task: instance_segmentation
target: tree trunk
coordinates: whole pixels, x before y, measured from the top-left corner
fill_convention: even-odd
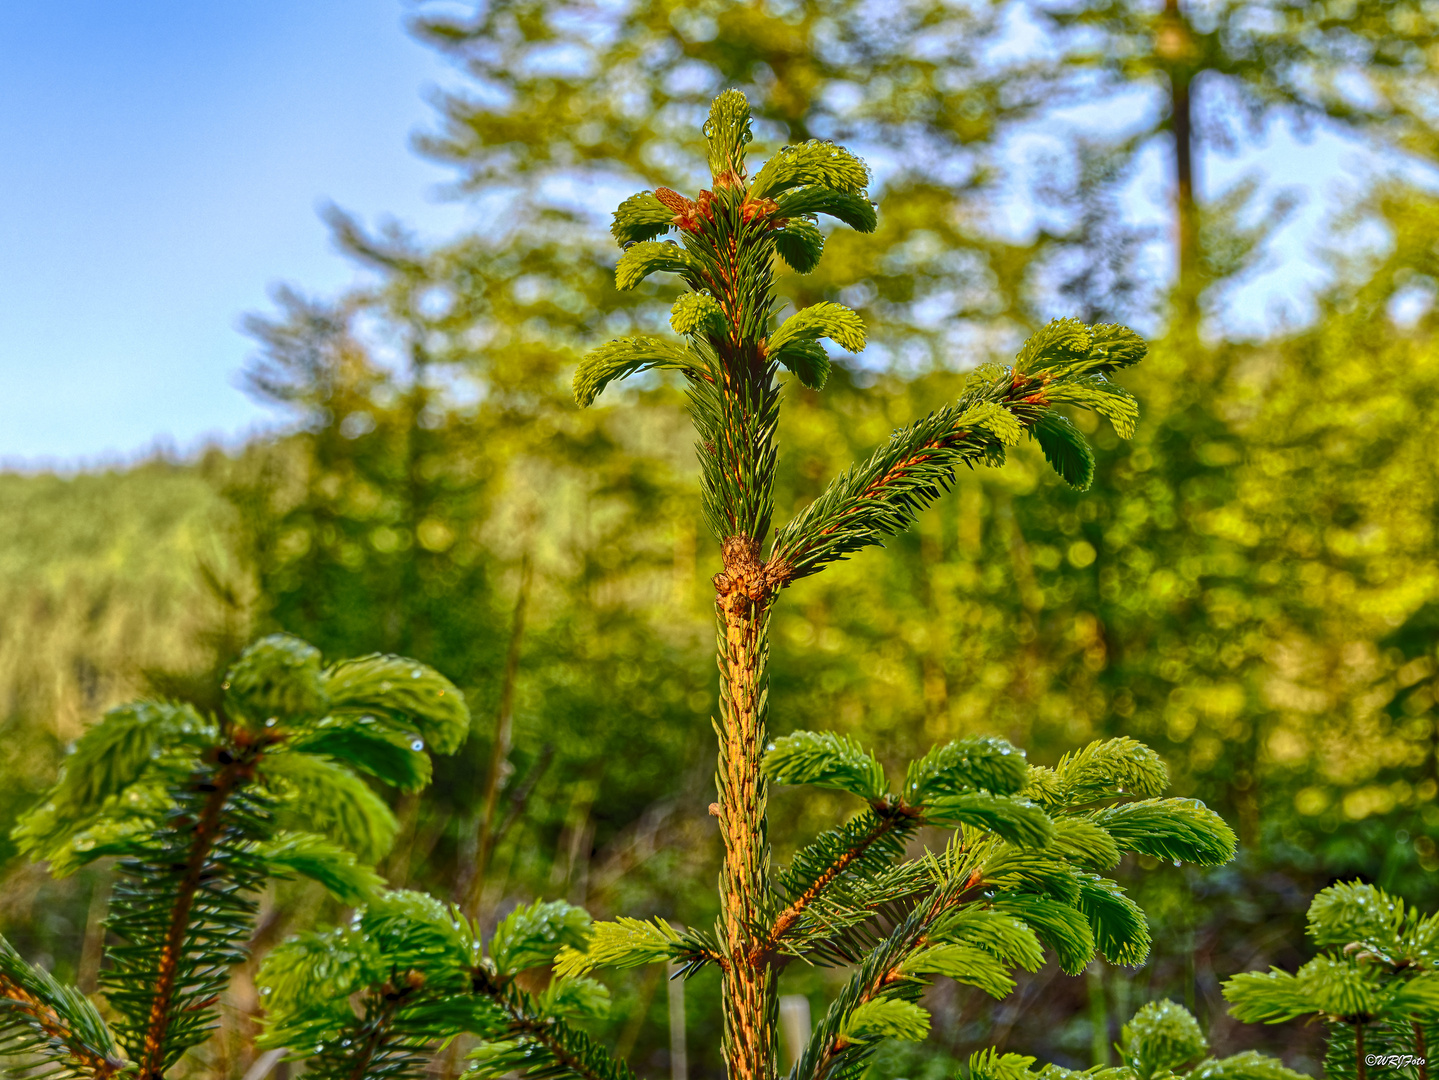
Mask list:
[[[1157,55],[1164,61],[1169,79],[1170,101],[1170,124],[1174,140],[1175,207],[1176,246],[1179,293],[1187,315],[1197,314],[1198,297],[1195,276],[1198,252],[1198,225],[1194,186],[1194,138],[1192,118],[1192,86],[1194,77],[1192,32],[1180,8],[1179,0],[1167,0],[1155,46]]]

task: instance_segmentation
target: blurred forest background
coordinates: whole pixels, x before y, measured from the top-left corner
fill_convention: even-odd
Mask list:
[[[597,341],[663,326],[673,290],[663,283],[616,294],[607,216],[618,196],[662,183],[692,193],[702,174],[698,127],[713,93],[737,85],[757,104],[756,156],[812,136],[842,140],[874,163],[880,230],[835,233],[819,272],[780,279],[796,305],[838,298],[864,314],[874,343],[816,394],[791,383],[781,430],[780,508],[803,506],[848,461],[955,393],[969,367],[1009,356],[1028,331],[1056,314],[1130,323],[1152,336],[1152,357],[1125,380],[1145,409],[1135,440],[1121,444],[1080,413],[1101,448],[1095,489],[1071,494],[1026,450],[1005,471],[969,473],[909,536],[787,593],[774,618],[773,726],[848,731],[897,764],[935,740],[994,732],[1046,764],[1093,738],[1129,733],[1162,751],[1180,794],[1202,797],[1240,832],[1242,855],[1221,871],[1128,868],[1156,935],[1147,967],[1037,974],[1004,1004],[953,986],[934,992],[931,1041],[884,1054],[877,1075],[937,1078],[989,1043],[1081,1067],[1098,1061],[1137,1005],[1167,995],[1196,1009],[1221,1053],[1259,1045],[1317,1073],[1317,1031],[1239,1028],[1227,1019],[1217,986],[1228,974],[1304,958],[1303,915],[1313,890],[1358,875],[1433,910],[1439,903],[1439,343],[1433,304],[1439,272],[1439,9],[1429,0],[1110,0],[726,2],[494,0],[467,14],[410,9],[411,30],[464,73],[418,148],[454,168],[455,194],[490,225],[435,245],[333,214],[334,235],[365,271],[363,287],[332,297],[289,287],[248,324],[258,346],[245,385],[286,420],[285,432],[231,451],[76,476],[0,474],[0,826],[52,783],[68,742],[105,708],[139,692],[207,699],[217,674],[252,635],[283,628],[337,657],[385,649],[433,663],[468,691],[476,720],[472,738],[419,800],[397,802],[404,833],[384,869],[390,881],[454,897],[479,888],[489,920],[533,896],[565,897],[592,910],[709,923],[720,850],[712,818],[711,538],[703,535],[681,388],[659,377],[576,410],[567,385],[578,354]],[[1282,126],[1343,132],[1375,165],[1328,226],[1329,280],[1262,332],[1237,330],[1229,315],[1289,206],[1254,177],[1216,193],[1195,176]],[[107,878],[103,868],[55,883],[1,840],[0,924],[23,951],[93,988]],[[606,1039],[647,1075],[668,1074],[669,1001],[659,969],[619,974]],[[718,1077],[716,987],[699,977],[687,1000],[691,1073]],[[251,1057],[253,995],[242,978],[213,1049],[214,1073],[239,1076]],[[267,900],[257,948],[332,913],[318,893],[289,885]],[[771,805],[777,859],[841,808],[781,791]],[[1127,208],[1138,176],[1161,178],[1166,220],[1143,222]],[[782,992],[823,998],[828,972],[789,970]],[[1039,132],[1046,156],[1016,154],[1016,139]]]

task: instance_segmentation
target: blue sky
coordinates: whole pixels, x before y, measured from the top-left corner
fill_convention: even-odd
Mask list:
[[[189,452],[211,437],[231,444],[275,419],[240,393],[234,379],[252,345],[236,327],[244,312],[266,309],[268,289],[281,280],[322,295],[340,290],[355,272],[333,249],[315,210],[330,200],[370,222],[393,215],[426,237],[450,235],[466,221],[464,209],[437,196],[449,173],[410,152],[409,136],[432,123],[425,90],[459,78],[404,32],[404,0],[249,0],[241,5],[174,0],[8,0],[0,5],[0,393],[0,465],[30,467],[130,460],[159,445]],[[1277,125],[1265,143],[1232,160],[1210,154],[1201,165],[1201,189],[1213,195],[1255,167],[1266,175],[1266,190],[1296,189],[1306,200],[1277,238],[1264,273],[1234,292],[1225,319],[1232,330],[1255,332],[1278,321],[1304,321],[1309,290],[1323,275],[1312,252],[1335,195],[1366,171],[1362,148],[1327,134],[1301,141]],[[1129,188],[1133,216],[1163,220],[1164,162],[1157,154]],[[1020,141],[1014,154],[1020,167],[1030,155]]]
[[[268,287],[282,279],[321,293],[351,281],[352,269],[332,249],[315,209],[329,199],[371,221],[392,214],[427,235],[443,235],[462,222],[461,210],[434,197],[447,174],[409,151],[409,135],[431,122],[424,88],[446,81],[448,70],[403,32],[404,6],[396,0],[251,0],[241,4],[141,0],[10,0],[0,5],[0,340],[0,459],[9,464],[128,458],[160,441],[188,450],[210,434],[232,439],[269,418],[234,386],[234,376],[251,347],[236,327],[241,314],[266,307]]]

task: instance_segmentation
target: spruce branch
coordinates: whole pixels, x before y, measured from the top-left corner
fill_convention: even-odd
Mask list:
[[[1035,1058],[1014,1054],[1001,1054],[994,1048],[970,1056],[971,1080],[1161,1080],[1301,1080],[1304,1074],[1293,1072],[1276,1059],[1249,1050],[1220,1060],[1208,1056],[1208,1042],[1195,1019],[1185,1008],[1171,1001],[1155,1001],[1145,1005],[1123,1026],[1118,1047],[1124,1064],[1078,1071],[1051,1064],[1034,1071]]]
[[[1169,798],[1140,800],[1116,805],[1092,812],[1087,819],[1105,830],[1121,849],[1176,862],[1183,861],[1205,866],[1221,865],[1233,860],[1238,840],[1227,824],[1213,811],[1194,799]]]
[[[674,210],[660,201],[652,191],[645,191],[636,194],[623,201],[615,211],[611,229],[614,239],[621,245],[649,241],[669,230],[673,223]]]
[[[25,962],[5,938],[0,938],[0,1054],[37,1059],[53,1070],[49,1075],[81,1077],[91,1080],[107,1080],[128,1068],[99,1012],[78,990],[58,983],[46,970]]]
[[[100,974],[107,998],[120,1015],[119,1035],[142,1080],[158,1080],[183,1053],[203,1039],[212,1025],[215,1004],[228,981],[228,969],[243,960],[257,905],[250,897],[267,874],[252,848],[268,834],[268,806],[243,791],[253,759],[231,757],[174,792],[175,810],[169,822],[152,836],[134,844],[131,854],[118,864],[122,877],[114,888],[107,928],[121,942],[108,950],[113,966]]]
[[[681,371],[693,377],[700,377],[698,364],[682,346],[648,337],[637,337],[613,341],[590,351],[581,361],[574,375],[574,393],[576,401],[583,407],[588,406],[603,389],[612,382],[648,370],[664,369]]]
[[[810,274],[818,265],[824,251],[824,236],[812,221],[796,217],[788,220],[783,227],[776,230],[773,235],[776,252],[792,270],[800,274]]]
[[[514,980],[519,973],[552,963],[561,949],[582,942],[590,924],[586,912],[561,901],[537,902],[516,909],[501,922],[485,951],[475,924],[455,908],[420,893],[394,892],[380,895],[358,912],[351,926],[296,936],[275,949],[262,964],[258,980],[267,1013],[261,1046],[289,1046],[310,1072],[328,1080],[367,1080],[424,1075],[439,1045],[463,1032],[483,1040],[471,1055],[473,1074],[489,1078],[520,1070],[544,1077],[568,1075],[587,1080],[631,1080],[628,1070],[567,1022],[574,1016],[603,1016],[608,1008],[608,992],[591,980],[557,977],[539,995],[523,991]]]
[[[1092,478],[1093,458],[1082,436],[1067,419],[1050,411],[1059,398],[1098,397],[1097,378],[1143,357],[1145,345],[1131,330],[1108,326],[1087,327],[1072,320],[1058,320],[1031,337],[1010,369],[980,369],[959,401],[894,434],[887,445],[834,480],[824,492],[776,535],[770,558],[775,576],[787,584],[909,527],[921,511],[952,487],[957,467],[1003,463],[1007,447],[1015,444],[1026,431],[1036,439],[1060,475],[1073,486],[1085,489]],[[1103,398],[1110,413],[1120,416],[1119,431],[1132,431],[1130,414],[1108,404],[1125,400],[1117,394]]]
[[[291,636],[274,634],[249,646],[225,678],[223,716],[202,719],[189,706],[146,702],[113,710],[80,738],[69,767],[41,806],[23,818],[14,832],[26,851],[65,871],[101,855],[119,855],[119,875],[106,924],[114,939],[100,981],[117,1016],[116,1033],[141,1080],[156,1080],[209,1033],[231,968],[243,960],[254,925],[257,893],[268,877],[298,874],[314,878],[350,904],[370,898],[381,883],[367,863],[382,854],[394,836],[394,816],[355,769],[414,788],[431,775],[425,747],[452,751],[468,729],[468,712],[458,689],[429,668],[397,657],[374,656],[324,669],[318,650]]]
[[[633,289],[652,273],[667,272],[683,275],[695,288],[703,279],[701,265],[682,247],[671,242],[644,241],[628,247],[619,261],[616,271],[616,287],[622,291]]]
[[[763,765],[765,775],[773,782],[781,784],[803,784],[850,793],[870,802],[883,800],[889,791],[882,764],[853,738],[830,732],[819,733],[803,731],[779,738],[768,748]]]
[[[1434,957],[1435,916],[1426,917],[1383,890],[1358,882],[1334,884],[1316,895],[1309,912],[1309,933],[1316,943],[1331,947],[1290,974],[1279,969],[1235,975],[1222,986],[1232,1015],[1246,1022],[1282,1023],[1310,1014],[1322,1018],[1330,1029],[1325,1073],[1345,1079],[1365,1076],[1365,1054],[1426,1056],[1432,1033],[1439,1029],[1439,980]]]
[[[790,1073],[789,1080],[827,1080],[858,1075],[874,1051],[879,1034],[921,1038],[929,1025],[920,1030],[920,1017],[914,1011],[870,1004],[882,1000],[913,1004],[927,985],[922,978],[905,970],[905,962],[928,945],[931,928],[982,882],[979,870],[952,850],[942,859],[932,859],[927,866],[940,877],[929,894],[866,956],[815,1028],[806,1047]]]
[[[847,874],[863,879],[902,855],[903,841],[918,828],[917,816],[882,807],[860,816],[843,829],[829,833],[797,855],[790,869],[781,876],[780,886],[792,899],[776,916],[766,934],[755,945],[749,962],[756,963],[786,946],[788,938],[806,916],[812,913],[833,887],[842,884]],[[846,918],[827,908],[812,917],[803,944],[813,950],[818,944],[816,938],[829,936],[868,919],[877,901],[895,898],[882,888],[861,899],[858,910],[851,906]]]
[[[768,340],[767,349],[778,351],[792,343],[817,340],[825,336],[851,352],[862,352],[866,345],[865,326],[859,315],[849,308],[836,303],[820,302],[800,310],[780,324]]]
[[[864,190],[870,182],[870,171],[862,161],[845,149],[827,141],[811,140],[800,144],[784,147],[762,167],[750,186],[749,195],[753,200],[774,198],[794,188],[810,185],[831,189],[842,194],[854,195]]]
[[[874,205],[861,195],[818,185],[813,185],[792,190],[777,198],[777,217],[789,219],[823,213],[833,217],[861,233],[872,233],[878,224]]]

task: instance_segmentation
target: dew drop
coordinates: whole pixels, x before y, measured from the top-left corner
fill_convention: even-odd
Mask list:
[[[410,743],[411,749],[417,752],[424,750],[424,742],[420,739],[416,739]]]
[[[765,749],[768,751],[774,751],[778,745],[774,742],[770,742]]]
[[[226,681],[221,684],[221,690],[228,690],[231,685],[229,681]]]
[[[414,668],[411,672],[410,678],[417,680],[422,677],[422,669],[418,668]]]
[[[260,994],[263,996],[269,996],[272,992],[273,988],[268,986],[260,988]]]
[[[274,727],[278,720],[274,717],[270,717],[265,722],[265,727],[270,728]]]
[[[1181,866],[1181,859],[1173,859],[1173,866],[1177,867]]]

